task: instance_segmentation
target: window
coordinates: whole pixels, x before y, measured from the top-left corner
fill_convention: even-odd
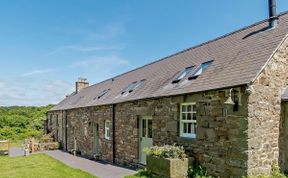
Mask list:
[[[105,120],[105,127],[104,125],[105,129],[105,139],[110,140],[110,130],[111,124],[109,120]]]
[[[99,99],[103,96],[110,91],[110,89],[106,89],[102,91],[94,98],[94,100]]]
[[[195,79],[200,75],[210,66],[213,61],[212,60],[201,64],[193,73],[188,79],[190,80]]]
[[[180,113],[180,136],[183,137],[192,138],[196,138],[197,121],[196,118],[196,103],[183,103],[185,104],[181,104]]]
[[[185,70],[181,72],[172,82],[172,83],[176,83],[180,81],[182,79],[188,74],[190,73],[194,66],[190,66],[192,67],[188,67],[184,69]]]
[[[150,119],[143,119],[141,125],[142,123],[141,127],[142,135],[140,136],[148,138],[152,138],[152,120]]]
[[[145,79],[138,81],[136,81],[130,84],[123,90],[122,91],[121,93],[122,95],[131,93],[132,92],[138,87],[142,85],[145,81]]]

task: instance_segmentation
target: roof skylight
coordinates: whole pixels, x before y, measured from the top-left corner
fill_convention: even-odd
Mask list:
[[[210,66],[213,61],[213,60],[206,62],[201,64],[192,74],[188,79],[190,80],[195,79],[200,75]]]
[[[110,91],[110,89],[106,89],[102,91],[94,98],[94,100],[99,99],[103,96]]]
[[[122,91],[121,93],[122,95],[131,93],[132,92],[138,87],[142,85],[144,83],[145,79],[138,81],[136,81],[130,84],[123,90]]]
[[[173,83],[177,83],[178,82],[190,73],[194,66],[191,66],[186,68],[171,82]]]

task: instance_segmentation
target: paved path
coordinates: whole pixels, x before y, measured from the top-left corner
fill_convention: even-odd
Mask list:
[[[11,157],[24,156],[24,149],[21,147],[14,147],[10,148],[9,152],[9,156]]]
[[[73,155],[57,150],[54,151],[46,151],[45,153],[60,161],[69,166],[75,168],[91,173],[91,174],[101,178],[123,178],[124,176],[131,175],[137,173],[133,170],[128,169],[109,164],[101,163],[93,161],[79,157],[74,157]]]

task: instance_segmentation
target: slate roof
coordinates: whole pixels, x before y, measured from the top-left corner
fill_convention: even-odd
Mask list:
[[[275,29],[264,30],[268,25],[268,19],[207,42],[172,55],[128,72],[94,85],[82,90],[77,94],[73,94],[66,98],[50,110],[63,110],[82,107],[112,104],[135,100],[191,93],[243,85],[247,84],[254,80],[261,71],[265,64],[284,38],[285,38],[288,31],[288,11],[279,15],[279,25]],[[171,81],[182,71],[187,67],[192,66],[199,66],[200,64],[210,60],[214,60],[204,73],[194,80],[185,80],[181,81],[177,84],[171,84]],[[135,91],[126,96],[121,96],[121,91],[131,83],[142,79],[146,79],[142,86],[138,87]],[[99,99],[94,99],[97,95],[105,89],[110,89],[110,91]]]

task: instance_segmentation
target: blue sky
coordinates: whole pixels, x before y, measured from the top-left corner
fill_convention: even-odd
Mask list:
[[[1,67],[0,74],[0,105],[8,106],[13,105],[45,105],[51,103],[55,104],[64,98],[64,96],[74,90],[74,83],[78,77],[85,77],[93,84],[153,61],[243,27],[264,19],[268,17],[267,0],[216,0],[180,0],[100,0],[48,0],[44,1],[34,0],[0,0],[0,62]],[[277,9],[278,13],[288,10],[288,0],[277,0]]]

